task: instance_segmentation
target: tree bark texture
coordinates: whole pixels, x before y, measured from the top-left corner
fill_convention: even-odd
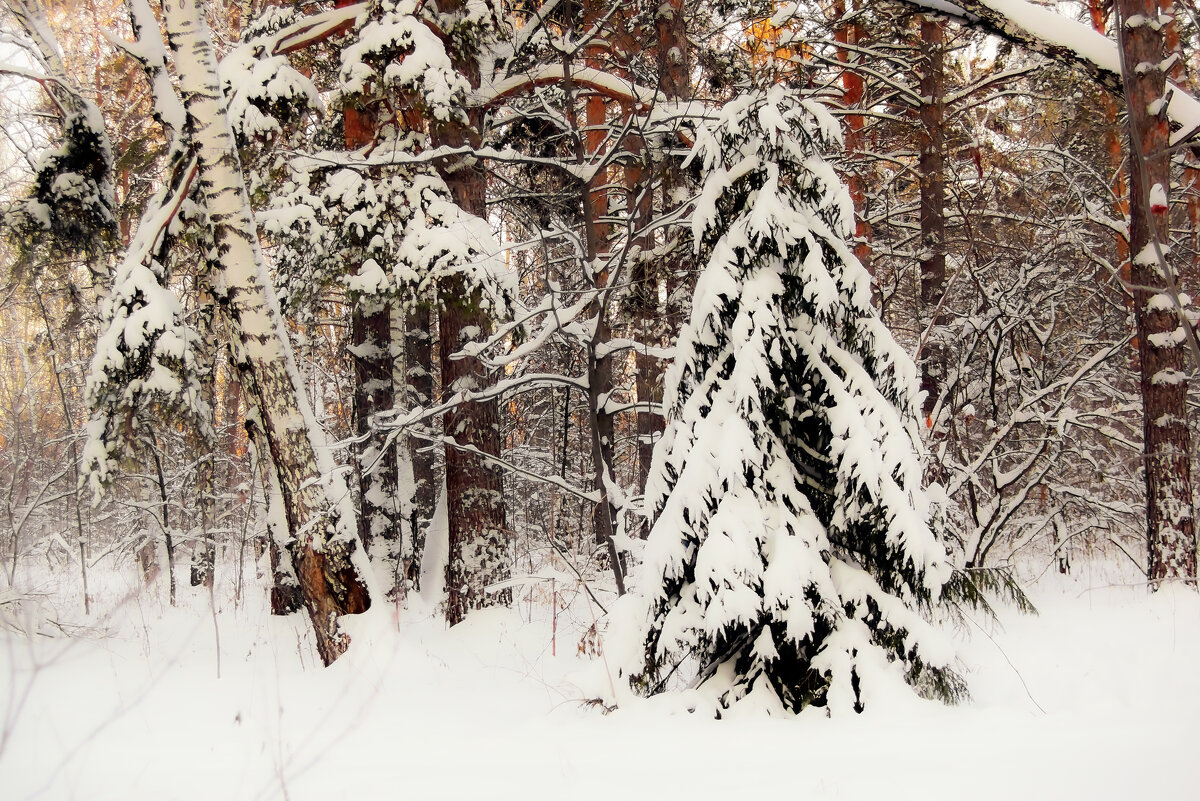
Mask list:
[[[369,606],[368,592],[351,558],[358,544],[352,513],[336,500],[337,492],[324,484],[335,479],[321,469],[318,444],[323,438],[305,398],[280,313],[261,252],[218,73],[215,54],[202,7],[194,0],[165,0],[163,15],[185,105],[188,128],[199,164],[198,183],[208,211],[210,234],[217,253],[214,293],[224,309],[245,370],[248,391],[256,402],[265,441],[279,485],[291,540],[289,546],[303,599],[313,624],[320,655],[327,665],[344,652],[349,640],[338,630],[337,617],[363,611]]]
[[[411,538],[410,551],[405,557],[404,573],[414,589],[420,590],[420,568],[429,529],[435,511],[440,483],[437,470],[437,460],[430,443],[418,437],[408,437],[407,444],[413,476],[413,489],[411,503],[410,534]],[[405,327],[405,357],[406,406],[411,407],[430,405],[433,401],[434,385],[432,354],[432,310],[429,303],[420,303],[407,316]]]
[[[664,430],[664,420],[661,410],[663,387],[662,360],[648,349],[662,347],[665,334],[659,302],[660,266],[657,259],[653,258],[654,239],[652,234],[646,234],[636,239],[636,254],[633,270],[630,303],[631,319],[639,345],[635,352],[635,390],[638,407],[636,414],[638,465],[637,494],[644,494],[655,442]],[[645,178],[653,173],[643,163],[625,168],[628,191],[627,208],[632,216],[631,224],[636,229],[647,230],[653,218],[653,186]],[[643,160],[647,155],[643,139],[631,137],[625,146]],[[649,523],[643,519],[638,526],[638,537],[648,537]]]
[[[509,541],[500,472],[493,462],[448,443],[445,453],[449,551],[446,571],[447,619],[451,626],[461,621],[470,610],[510,602],[510,591],[487,593],[486,586],[510,577]],[[443,391],[448,399],[453,393],[480,390],[493,381],[477,358],[451,358],[467,343],[490,330],[490,320],[482,307],[480,290],[471,290],[459,274],[439,286],[441,313],[439,318],[440,352]],[[495,400],[460,404],[443,415],[444,433],[456,443],[496,457],[500,452],[499,411]],[[469,156],[439,161],[439,170],[458,206],[466,212],[486,219],[486,174],[480,162]],[[429,120],[433,147],[479,146],[483,115],[480,109],[471,109],[466,122]],[[475,89],[480,85],[479,65],[474,51],[462,52],[453,40],[449,46],[451,62]],[[452,16],[465,9],[465,0],[451,0],[440,6],[445,15]]]
[[[361,503],[359,534],[364,546],[373,556],[386,561],[397,557],[400,544],[400,515],[397,495],[398,471],[395,445],[389,445],[374,421],[376,414],[393,409],[395,399],[392,364],[390,304],[374,297],[358,297],[353,304],[351,324],[351,351],[353,355],[355,374],[353,416],[358,441],[357,468]]]
[[[215,525],[215,454],[209,453],[202,457],[196,467],[195,485],[197,509],[196,524],[193,531],[190,573],[190,585],[209,589],[213,588],[215,555],[215,543],[213,533]],[[198,330],[201,340],[198,354],[202,360],[201,394],[213,411],[214,425],[217,407],[216,392],[216,352],[218,347],[215,336],[214,315],[215,311],[211,297],[203,290],[198,311]],[[193,436],[199,452],[203,453],[203,437]]]
[[[644,256],[635,266],[633,281],[633,317],[643,346],[665,346],[674,334],[667,308],[662,308],[659,299],[659,281],[665,281],[668,298],[676,281],[673,275],[684,267],[670,258],[665,265]],[[672,100],[683,100],[690,96],[688,75],[689,53],[683,0],[667,0],[659,6],[655,20],[656,57],[659,91]],[[663,360],[640,349],[635,355],[638,447],[638,493],[644,495],[655,444],[666,426],[661,409],[664,367]],[[674,208],[673,190],[682,182],[677,160],[669,157],[662,161],[662,210],[667,213]],[[635,225],[642,227],[648,225],[653,215],[653,195],[648,191],[634,210],[643,175],[632,175],[630,208],[635,212]],[[651,234],[640,243],[644,254],[654,250],[654,240]],[[650,520],[643,520],[637,534],[642,538],[648,537]]]
[[[387,299],[358,293],[352,298],[350,345],[355,374],[353,406],[353,422],[357,438],[355,471],[358,485],[360,506],[358,521],[359,536],[369,555],[381,563],[393,563],[399,556],[401,537],[398,491],[398,469],[396,449],[374,423],[377,414],[393,409],[395,399],[390,304]],[[370,112],[361,108],[352,101],[347,101],[343,112],[345,146],[349,152],[371,144],[375,136],[375,122]],[[339,0],[338,6],[346,5],[345,0]],[[359,265],[352,265],[357,273]]]
[[[446,570],[447,584],[447,618],[451,625],[460,622],[470,610],[509,602],[508,592],[487,593],[486,586],[509,578],[510,558],[501,475],[495,464],[470,452],[450,445],[445,449],[449,543],[449,558]],[[448,359],[472,339],[467,332],[474,328],[486,331],[487,316],[480,308],[479,292],[469,292],[458,276],[441,287],[442,303],[440,322],[443,385],[447,394],[483,390],[491,379],[476,359]],[[460,445],[477,448],[485,454],[497,456],[500,450],[498,407],[495,402],[463,403],[443,414],[444,433]]]
[[[922,17],[921,24],[920,93],[923,99],[919,112],[919,161],[921,246],[920,251],[921,327],[926,337],[920,361],[922,389],[925,393],[922,410],[928,427],[933,428],[933,415],[946,377],[947,351],[944,343],[940,341],[938,329],[946,323],[945,316],[938,311],[946,286],[945,182],[944,165],[944,22]]]
[[[1190,459],[1191,445],[1187,416],[1187,337],[1170,296],[1172,282],[1162,268],[1168,254],[1170,162],[1167,150],[1169,133],[1166,117],[1158,111],[1165,88],[1164,60],[1166,52],[1162,27],[1146,23],[1159,18],[1156,0],[1119,0],[1117,5],[1130,145],[1130,228],[1131,276],[1141,372],[1140,385],[1144,408],[1145,470],[1147,497],[1148,578],[1153,581],[1196,578],[1196,547]]]
[[[613,479],[614,419],[606,404],[613,390],[612,356],[601,352],[611,337],[608,302],[611,297],[609,260],[611,226],[607,219],[610,212],[609,169],[605,167],[595,171],[590,180],[582,186],[581,204],[585,237],[585,273],[596,293],[590,310],[595,327],[587,348],[588,408],[592,431],[591,444],[593,486],[599,497],[593,516],[593,539],[596,546],[603,548],[614,576],[619,594],[624,592],[623,569],[615,543],[618,514],[608,488]],[[576,138],[577,160],[580,165],[600,160],[606,146],[608,109],[604,98],[593,92],[585,96],[582,136]],[[604,67],[605,44],[596,37],[583,48],[586,67],[600,69]],[[590,0],[584,4],[583,30],[593,30],[603,12],[597,0]],[[567,79],[564,89],[573,126],[575,118],[573,82]],[[571,75],[570,56],[565,56],[564,74]]]
[[[851,156],[851,164],[860,165],[856,170],[853,166],[846,174],[846,182],[855,210],[855,256],[871,273],[870,225],[866,218],[864,179],[861,169],[865,169],[866,162],[853,156],[863,148],[864,116],[860,113],[849,113],[844,118],[845,152]],[[834,39],[840,45],[837,49],[839,63],[844,65],[841,75],[843,107],[849,111],[861,108],[865,93],[865,80],[856,68],[862,56],[852,52],[852,47],[857,47],[865,37],[864,26],[858,22],[843,22],[834,29]],[[845,19],[847,11],[845,0],[835,0],[832,8],[836,20]],[[856,2],[854,5],[856,12],[860,4]]]

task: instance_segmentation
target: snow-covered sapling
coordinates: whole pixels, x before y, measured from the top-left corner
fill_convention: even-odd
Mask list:
[[[837,125],[822,107],[776,87],[730,102],[710,128],[699,136],[692,156],[705,177],[692,224],[703,270],[667,381],[665,434],[656,449],[645,500],[653,521],[640,574],[621,617],[636,637],[620,668],[634,688],[650,695],[688,682],[718,717],[733,709],[798,712],[809,705],[861,710],[888,678],[903,677],[946,698],[961,693],[961,683],[948,666],[954,654],[928,619],[952,573],[942,542],[930,525],[930,505],[923,488],[915,407],[918,390],[916,369],[871,308],[869,277],[845,242],[853,227],[849,194],[821,153],[841,143]]]

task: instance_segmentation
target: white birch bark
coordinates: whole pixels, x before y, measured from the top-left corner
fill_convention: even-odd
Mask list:
[[[248,392],[257,402],[266,443],[283,495],[289,533],[293,539],[289,545],[306,607],[313,621],[319,652],[327,665],[344,652],[349,640],[338,630],[337,617],[366,610],[369,600],[365,566],[345,485],[333,475],[331,458],[304,393],[260,247],[217,69],[217,61],[202,7],[193,0],[164,0],[162,12],[186,110],[187,124],[199,165],[199,186],[205,201],[215,253],[211,257],[216,273],[212,278],[214,294],[228,316],[233,337],[249,380]]]

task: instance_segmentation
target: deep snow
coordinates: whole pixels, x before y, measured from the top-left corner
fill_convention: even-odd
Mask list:
[[[563,603],[553,638],[549,582],[535,583],[514,609],[482,612],[450,631],[428,610],[380,608],[354,623],[356,642],[330,670],[317,667],[304,618],[270,619],[258,594],[236,611],[226,592],[219,618],[221,678],[207,596],[184,591],[181,609],[165,607],[149,593],[132,596],[79,630],[56,618],[73,636],[48,623],[60,598],[24,608],[22,623],[37,633],[0,632],[0,711],[7,736],[0,750],[0,799],[256,799],[693,798],[750,797],[820,799],[1187,799],[1200,797],[1194,762],[1200,735],[1200,596],[1174,587],[1149,595],[1144,586],[1114,586],[1097,574],[1063,578],[1054,573],[1031,587],[1038,618],[1002,609],[998,626],[980,619],[955,635],[973,699],[954,709],[906,697],[888,698],[862,715],[827,718],[813,709],[796,719],[711,721],[669,711],[670,703],[645,703],[608,714],[580,702],[604,667],[578,651],[581,636],[593,621],[586,598],[567,583],[553,585]],[[132,584],[127,571],[93,578],[113,598]]]

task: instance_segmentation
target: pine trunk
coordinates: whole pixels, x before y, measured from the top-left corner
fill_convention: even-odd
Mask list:
[[[638,492],[644,495],[655,444],[663,432],[665,421],[661,408],[664,364],[661,359],[640,350],[635,356],[636,378],[638,453]],[[682,0],[668,0],[660,6],[656,19],[658,89],[671,100],[684,100],[689,96],[688,73],[688,41]],[[671,338],[672,327],[667,321],[667,309],[661,308],[659,301],[659,282],[663,277],[663,266],[643,257],[638,263],[634,278],[634,317],[643,345],[662,346]],[[681,183],[677,162],[669,159],[664,162],[662,205],[664,213],[673,210],[672,190]],[[653,195],[648,193],[636,210],[638,227],[648,225],[653,212]],[[668,298],[674,281],[671,274],[681,269],[682,265],[669,263],[665,278]],[[644,539],[649,533],[649,520],[643,520],[639,527],[638,535]],[[641,244],[644,251],[653,250],[654,236],[646,236]],[[637,175],[631,183],[638,186]]]
[[[862,171],[865,161],[854,156],[864,147],[863,137],[864,117],[861,113],[849,113],[844,119],[844,146],[851,165],[858,166],[847,171],[846,182],[855,210],[855,256],[871,272],[870,225],[866,218],[866,195]],[[866,36],[863,26],[857,22],[842,22],[834,29],[834,39],[839,45],[837,52],[842,69],[842,104],[849,111],[860,110],[865,96],[865,81],[856,68],[861,58],[854,50]],[[833,11],[835,18],[840,21],[846,17],[847,11],[845,0],[834,0]],[[854,6],[856,13],[860,4],[856,2]]]
[[[445,451],[449,554],[446,570],[447,619],[451,625],[461,622],[470,610],[509,602],[508,592],[487,593],[487,586],[510,577],[509,545],[500,472],[493,463],[472,452],[448,445]],[[480,305],[479,291],[468,292],[461,277],[455,277],[441,286],[440,341],[443,383],[447,395],[483,389],[491,380],[478,360],[448,358],[471,340],[470,331],[487,330],[488,320]],[[489,455],[498,456],[500,448],[498,408],[495,402],[463,403],[443,414],[444,433],[462,447],[475,448]]]
[[[1141,375],[1140,385],[1144,408],[1144,435],[1148,538],[1148,574],[1151,582],[1196,578],[1196,547],[1190,463],[1191,444],[1187,416],[1187,333],[1182,326],[1171,295],[1179,290],[1163,267],[1168,253],[1170,165],[1168,149],[1168,127],[1165,115],[1151,113],[1161,102],[1166,85],[1162,65],[1166,56],[1162,27],[1145,23],[1159,18],[1156,0],[1122,0],[1118,3],[1124,82],[1130,141],[1130,228],[1131,276]]]
[[[635,388],[637,404],[636,421],[638,456],[638,494],[644,494],[655,443],[663,431],[664,421],[661,410],[662,396],[662,365],[659,357],[650,353],[649,348],[661,348],[663,336],[659,303],[659,264],[651,255],[654,247],[653,234],[645,234],[635,241],[636,260],[633,269],[630,309],[636,336],[641,346],[635,351]],[[644,178],[650,173],[643,165],[626,168],[628,191],[627,207],[633,216],[632,224],[635,230],[649,230],[653,214],[652,187]],[[643,139],[630,137],[625,144],[628,149],[642,158],[647,158]],[[648,535],[649,521],[643,518],[638,527],[638,536],[644,539]]]
[[[921,64],[920,93],[924,101],[920,108],[919,147],[921,253],[919,266],[921,283],[921,326],[925,339],[921,352],[921,388],[925,393],[923,404],[926,425],[932,429],[935,422],[932,418],[941,392],[947,369],[947,353],[945,345],[940,341],[938,328],[945,324],[945,317],[939,311],[946,287],[944,139],[944,23],[923,17],[920,24],[922,57]]]
[[[376,414],[393,409],[394,393],[391,346],[391,317],[389,304],[374,298],[358,297],[353,305],[351,324],[351,350],[354,359],[355,379],[353,412],[355,429],[359,440],[357,466],[361,504],[359,534],[364,546],[382,560],[395,556],[400,543],[399,517],[397,494],[397,463],[395,447],[389,445],[373,421]]]
[[[386,437],[379,432],[373,421],[376,415],[392,409],[395,401],[390,303],[378,297],[359,295],[353,298],[351,309],[351,351],[355,373],[353,424],[358,440],[355,469],[360,499],[359,536],[367,552],[383,562],[394,562],[401,545],[400,515],[398,497],[398,469],[396,448],[386,444]],[[344,140],[347,151],[357,150],[375,141],[376,123],[372,114],[351,101],[345,104],[343,115]],[[337,0],[336,7],[351,5],[350,0]]]
[[[443,414],[444,434],[463,448],[446,445],[445,460],[448,525],[448,560],[446,569],[447,619],[451,626],[461,621],[471,609],[509,603],[509,591],[487,593],[486,586],[510,577],[509,541],[500,472],[494,463],[468,449],[497,457],[501,450],[498,406],[494,400],[461,404]],[[441,309],[439,323],[442,384],[445,397],[485,388],[493,380],[476,358],[452,358],[464,345],[490,329],[490,320],[482,307],[480,290],[470,290],[461,276],[454,276],[439,285]],[[486,174],[477,159],[467,158],[441,160],[438,168],[457,205],[468,213],[486,219]],[[430,120],[433,147],[479,146],[482,111],[469,110],[467,122]],[[451,61],[473,88],[481,84],[476,53],[450,50]],[[465,0],[451,0],[440,7],[447,16],[465,10]]]
[[[599,498],[593,517],[593,543],[606,554],[619,594],[624,594],[623,568],[615,544],[618,512],[611,500],[609,484],[615,480],[612,471],[615,441],[613,416],[606,406],[613,390],[613,369],[611,355],[602,355],[602,348],[611,338],[608,303],[610,274],[608,264],[611,230],[607,219],[610,209],[609,184],[610,170],[601,166],[582,187],[581,205],[585,235],[586,261],[584,271],[596,292],[591,311],[595,327],[587,348],[588,408],[591,427],[592,485]],[[608,110],[605,99],[597,94],[590,94],[584,101],[584,125],[582,137],[577,137],[577,157],[580,165],[599,161],[605,145]],[[604,69],[603,57],[606,47],[597,36],[584,47],[585,63],[588,68]],[[584,5],[583,30],[593,30],[603,12],[598,2],[592,0]],[[575,95],[568,80],[565,90],[572,120],[574,116]],[[570,61],[568,57],[566,74],[570,74]]]

